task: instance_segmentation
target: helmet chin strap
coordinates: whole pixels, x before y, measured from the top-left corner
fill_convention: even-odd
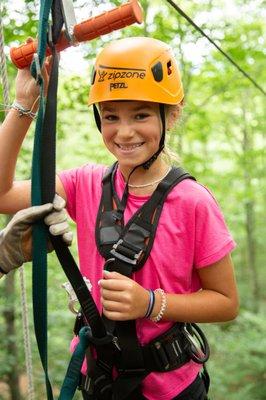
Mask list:
[[[122,198],[121,205],[123,209],[124,210],[126,206],[128,195],[128,185],[130,177],[137,168],[142,167],[146,170],[148,170],[157,158],[164,148],[165,144],[166,125],[165,116],[165,105],[161,103],[159,103],[159,108],[160,116],[162,124],[162,132],[158,150],[146,161],[134,167],[129,174],[128,178],[127,179],[125,189]],[[98,109],[94,103],[93,105],[93,109],[95,121],[98,129],[101,134],[101,120],[100,115]]]
[[[101,120],[100,115],[98,109],[94,103],[93,105],[93,110],[95,122],[98,129],[101,134]]]
[[[132,174],[137,168],[142,166],[145,170],[148,170],[157,158],[164,148],[165,144],[166,125],[165,118],[165,105],[161,103],[159,103],[159,108],[160,116],[162,124],[162,130],[161,137],[158,150],[146,161],[134,167],[132,171],[130,173],[127,182],[128,184],[129,180],[129,179]]]
[[[144,169],[148,170],[153,163],[158,157],[164,148],[165,144],[166,123],[165,120],[165,108],[164,104],[160,103],[159,105],[160,119],[161,117],[162,127],[162,132],[158,150],[157,151],[157,152],[152,155],[148,160],[138,166],[142,166]],[[134,170],[136,168],[135,166]]]

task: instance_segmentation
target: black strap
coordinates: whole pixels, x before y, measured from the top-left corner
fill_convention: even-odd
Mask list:
[[[57,98],[58,74],[58,56],[55,47],[55,43],[50,43],[53,59],[53,68],[50,78],[43,127],[44,131],[42,145],[41,173],[42,197],[43,203],[52,202],[55,194],[55,165],[56,141]],[[67,246],[64,242],[61,237],[56,237],[50,234],[50,238],[63,269],[75,292],[80,303],[83,313],[91,328],[94,336],[98,337],[102,337],[106,336],[106,330],[96,305],[84,281],[77,265]],[[59,25],[54,27],[53,37],[57,40],[61,26],[61,19]],[[54,13],[58,13],[58,3],[56,12],[54,9]]]
[[[174,186],[186,178],[194,179],[181,168],[172,168],[153,193],[151,197],[131,218],[125,226],[123,217],[128,193],[125,191],[121,200],[116,193],[114,183],[114,177],[118,164],[114,164],[107,172],[103,180],[102,195],[97,217],[95,234],[97,246],[99,251],[107,261],[104,268],[116,271],[130,277],[134,271],[142,267],[147,259],[151,250],[165,199]],[[148,361],[151,357],[148,349],[143,351],[137,338],[135,321],[110,321],[103,316],[105,323],[118,338],[122,350],[116,362],[119,374],[113,385],[113,400],[137,399],[140,394],[140,383],[153,370]]]
[[[123,216],[125,208],[125,193],[121,201],[118,197],[112,180],[118,164],[114,164],[108,171],[103,180],[103,187],[101,200],[96,222],[95,234],[97,247],[101,255],[106,259],[114,257],[116,261],[118,269],[124,274],[128,276],[134,271],[142,267],[145,263],[148,257],[154,242],[157,227],[165,199],[173,187],[185,179],[195,179],[181,168],[177,168],[173,167],[156,189],[149,200],[131,217],[126,226],[124,226]],[[134,255],[135,257],[139,254],[138,262],[134,262]],[[114,202],[117,208],[114,210]],[[130,260],[133,261],[131,265]]]

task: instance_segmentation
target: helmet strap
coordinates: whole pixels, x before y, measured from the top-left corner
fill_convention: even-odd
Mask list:
[[[142,166],[146,170],[150,168],[150,167],[153,163],[158,157],[161,152],[164,148],[165,144],[166,122],[165,117],[165,105],[161,103],[159,105],[160,119],[161,117],[162,127],[162,133],[159,145],[159,147],[156,153],[153,154],[150,159],[147,160],[147,161],[140,165],[138,166]]]
[[[97,106],[94,104],[93,103],[93,108],[94,118],[98,129],[101,134],[101,120],[99,112]]]
[[[159,107],[160,116],[162,123],[162,133],[159,145],[157,152],[152,155],[147,161],[134,167],[129,174],[128,178],[127,179],[125,189],[123,195],[123,199],[122,201],[125,208],[126,206],[129,191],[128,190],[128,186],[130,178],[133,173],[137,168],[142,166],[145,170],[148,170],[153,163],[158,157],[161,152],[164,148],[165,144],[166,124],[165,115],[165,105],[161,103],[160,102]]]

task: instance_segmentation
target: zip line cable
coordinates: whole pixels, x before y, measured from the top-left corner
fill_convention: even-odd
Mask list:
[[[263,94],[266,96],[266,92],[265,91],[248,73],[243,69],[220,47],[194,22],[179,6],[177,6],[175,2],[171,0],[165,0],[182,16],[198,31],[211,43],[216,47],[218,51],[222,53],[224,57],[226,57],[230,63],[234,65],[254,86]]]

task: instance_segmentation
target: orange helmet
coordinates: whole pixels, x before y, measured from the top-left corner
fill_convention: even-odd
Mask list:
[[[175,105],[181,102],[184,96],[180,73],[171,48],[166,44],[156,39],[144,37],[132,37],[118,40],[113,42],[107,46],[101,51],[96,60],[89,97],[89,105],[104,101],[125,100],[147,101],[152,102]]]

